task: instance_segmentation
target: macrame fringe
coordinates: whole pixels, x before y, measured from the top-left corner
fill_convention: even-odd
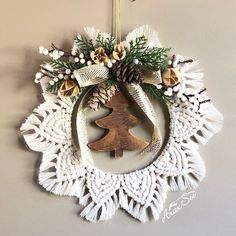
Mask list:
[[[179,67],[181,76],[182,83],[181,81],[181,86],[185,88],[188,93],[190,94],[195,91],[199,92],[203,87],[204,86],[203,81],[204,74],[203,73],[201,70],[199,61],[194,61],[190,63],[188,63],[188,67],[184,65]]]
[[[135,200],[127,194],[123,188],[119,188],[119,201],[121,208],[125,209],[127,212],[135,218],[142,222],[146,222],[151,219],[158,220],[159,217],[161,212],[162,212],[164,203],[166,198],[166,191],[167,193],[169,186],[165,183],[167,182],[158,176],[156,176],[157,178],[156,187],[151,197],[151,200],[146,199],[146,204],[142,204],[137,200]]]
[[[81,213],[80,215],[87,220],[94,223],[96,222],[103,221],[107,220],[112,218],[116,211],[119,207],[119,203],[118,198],[115,193],[113,196],[109,197],[106,201],[102,203],[100,202],[96,204],[94,201],[91,201],[84,209]]]
[[[196,150],[190,149],[189,148],[189,144],[181,144],[182,148],[183,148],[186,155],[186,159],[188,160],[187,166],[188,168],[182,171],[181,170],[182,174],[169,176],[167,177],[167,181],[170,187],[171,192],[172,191],[182,191],[194,189],[198,187],[199,182],[201,182],[205,176],[205,172],[206,172],[204,163],[202,159]]]
[[[113,190],[107,192],[112,196],[107,196],[99,186],[94,189],[89,189],[88,184],[88,175],[92,173],[95,174],[95,182],[101,183],[104,179],[102,172],[87,163],[72,163],[75,151],[72,145],[72,138],[64,123],[56,123],[59,116],[71,115],[74,105],[69,99],[62,98],[44,93],[45,102],[36,108],[34,111],[22,125],[21,130],[28,146],[33,150],[43,152],[42,162],[40,166],[39,175],[39,183],[47,190],[57,195],[74,196],[79,198],[80,204],[86,206],[80,215],[91,222],[101,221],[110,219],[119,207],[124,209],[134,217],[144,223],[150,219],[157,220],[162,210],[167,191],[182,191],[196,188],[205,175],[205,166],[197,150],[198,144],[204,144],[216,133],[222,128],[223,117],[209,101],[200,105],[200,115],[202,118],[201,127],[189,140],[179,139],[178,143],[174,137],[170,137],[169,144],[160,156],[153,164],[134,174],[141,184],[136,184],[146,197],[143,199],[142,195],[135,195],[132,191],[133,181],[132,172],[130,175],[112,176],[108,176],[106,190],[109,188]],[[136,34],[146,31],[152,43],[152,33],[145,26],[132,34]],[[196,88],[200,83],[200,76],[193,73],[192,78],[196,79]],[[54,133],[55,127],[59,127],[58,133]],[[92,191],[96,191],[96,198],[92,196]],[[47,122],[52,119],[51,128]],[[115,180],[109,182],[111,177]]]
[[[209,139],[215,134],[219,132],[222,128],[223,124],[223,118],[222,114],[218,112],[211,102],[207,102],[209,103],[202,104],[201,107],[201,112],[203,119],[203,123],[202,128],[192,137],[196,139],[197,143],[205,145]]]

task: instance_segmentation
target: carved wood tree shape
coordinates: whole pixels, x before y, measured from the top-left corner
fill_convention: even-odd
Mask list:
[[[110,151],[113,157],[123,157],[123,150],[139,150],[145,148],[148,144],[147,142],[132,135],[129,130],[130,128],[134,127],[140,123],[140,120],[127,112],[126,110],[129,106],[128,101],[124,95],[120,92],[119,92],[113,96],[111,100],[104,105],[107,107],[112,108],[112,112],[107,116],[103,118],[96,120],[95,122],[99,127],[104,128],[109,130],[105,136],[99,140],[88,144],[89,147],[97,151]]]

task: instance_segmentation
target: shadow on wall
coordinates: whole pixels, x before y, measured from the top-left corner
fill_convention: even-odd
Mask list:
[[[32,110],[38,106],[43,100],[42,91],[40,85],[34,83],[35,74],[39,71],[41,65],[46,58],[40,55],[37,48],[32,49],[32,48],[21,49],[17,48],[8,48],[0,51],[3,60],[0,63],[0,72],[2,87],[1,94],[2,98],[0,102],[3,111],[1,115],[0,122],[1,130],[4,130],[7,146],[15,146],[21,150],[30,151],[25,142],[23,137],[20,132],[20,127],[27,117],[31,114]],[[37,153],[36,156],[34,169],[34,174],[32,177],[32,182],[38,186],[42,191],[42,189],[38,183],[38,171],[41,160],[41,153]],[[63,48],[67,48],[68,43],[64,42],[61,47]]]

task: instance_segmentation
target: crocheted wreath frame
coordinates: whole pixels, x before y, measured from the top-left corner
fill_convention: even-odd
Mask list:
[[[199,145],[204,144],[216,133],[221,129],[222,121],[222,116],[216,109],[206,95],[202,80],[203,74],[198,71],[198,62],[191,62],[187,67],[183,66],[178,67],[183,82],[181,86],[185,86],[186,95],[191,102],[187,103],[176,97],[173,103],[167,103],[170,117],[170,131],[167,143],[158,157],[147,167],[129,173],[115,174],[103,171],[94,166],[90,158],[84,155],[88,150],[86,139],[81,139],[83,143],[79,143],[84,148],[77,147],[74,143],[72,128],[74,125],[73,114],[78,113],[76,123],[80,122],[79,127],[86,127],[86,116],[85,111],[78,108],[83,102],[79,100],[72,100],[68,98],[48,93],[43,82],[41,83],[45,101],[37,107],[21,126],[21,131],[29,148],[38,152],[42,152],[42,161],[39,168],[39,183],[48,191],[56,195],[73,196],[78,198],[80,203],[85,206],[80,216],[91,222],[103,221],[112,218],[118,208],[122,208],[135,218],[143,222],[153,219],[158,220],[166,198],[167,191],[183,191],[196,188],[205,175],[205,167],[202,159],[198,152]],[[77,129],[78,139],[85,136],[86,128],[82,131]]]

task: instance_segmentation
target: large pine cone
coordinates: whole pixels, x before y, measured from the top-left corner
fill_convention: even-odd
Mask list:
[[[123,63],[122,62],[118,62],[114,64],[112,68],[112,73],[114,77],[115,77],[118,82],[131,83],[142,83],[143,81],[143,77],[141,72],[136,68],[135,69],[135,65]]]
[[[96,111],[97,110],[100,108],[101,104],[105,104],[107,102],[111,100],[111,99],[115,94],[118,89],[117,88],[115,85],[112,85],[108,90],[106,87],[104,83],[100,83],[93,89],[92,94],[88,101],[89,107],[92,109]]]

